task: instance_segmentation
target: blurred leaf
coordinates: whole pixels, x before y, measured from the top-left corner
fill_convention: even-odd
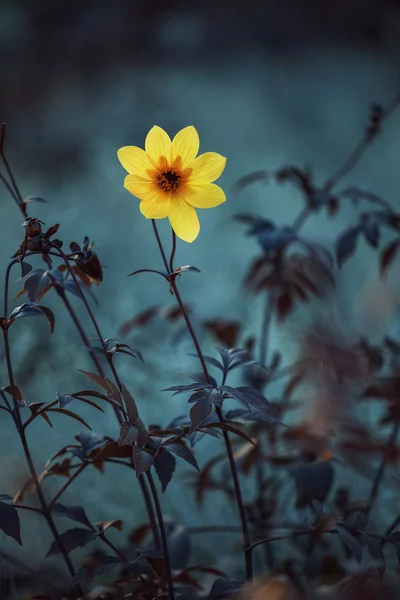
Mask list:
[[[365,200],[375,204],[381,205],[381,206],[390,210],[391,209],[390,205],[379,196],[373,193],[354,187],[349,187],[337,193],[339,197],[349,198],[353,202],[356,207],[360,200]]]
[[[159,452],[156,457],[154,463],[155,469],[161,484],[162,492],[165,492],[169,483],[171,480],[176,467],[176,461],[173,455],[165,448]]]
[[[16,508],[0,500],[0,530],[4,532],[8,536],[14,539],[18,544],[22,546],[22,543],[20,529],[20,521],[18,512]]]
[[[290,475],[294,478],[297,491],[297,507],[300,508],[311,504],[313,500],[318,500],[323,503],[326,499],[332,487],[334,476],[334,470],[330,461],[317,461],[319,462],[301,464],[294,467],[289,470]]]
[[[73,506],[71,505],[67,506],[60,503],[55,503],[52,507],[52,511],[55,515],[59,516],[63,516],[78,522],[87,526],[91,530],[93,530],[92,526],[89,520],[86,515],[85,511],[82,507],[78,506]]]
[[[283,321],[290,313],[293,309],[293,297],[289,291],[284,291],[277,299],[276,304],[278,320]]]
[[[237,180],[234,186],[234,190],[238,193],[250,185],[254,183],[262,181],[265,182],[269,180],[269,175],[267,171],[263,170],[259,170],[246,175]]]
[[[346,261],[353,255],[356,249],[357,242],[360,231],[360,226],[356,226],[358,227],[353,227],[345,231],[338,239],[336,243],[336,259],[340,269]]]
[[[382,252],[380,259],[380,270],[381,276],[385,275],[390,265],[396,257],[397,254],[400,247],[400,239],[396,239],[387,246]]]
[[[203,322],[202,326],[214,336],[219,343],[223,343],[226,347],[231,348],[236,346],[238,336],[241,328],[240,323],[233,321],[222,320],[218,319],[219,320],[208,320]]]
[[[94,532],[87,529],[75,528],[66,531],[59,536],[64,549],[68,554],[78,547],[83,547],[98,536],[97,532]],[[45,558],[62,553],[55,539],[51,544]]]
[[[48,202],[44,199],[40,197],[36,196],[28,196],[23,202],[24,204],[36,202],[37,203],[46,203]]]
[[[223,597],[232,596],[242,588],[244,584],[243,582],[239,582],[229,578],[223,577],[215,580],[212,586],[208,597],[210,600]]]
[[[177,526],[168,534],[168,538],[167,540],[170,554],[171,566],[173,570],[185,569],[190,559],[191,551],[191,540],[189,530],[184,526]]]
[[[362,561],[362,547],[358,539],[343,527],[337,524],[334,528],[337,531],[342,542],[348,549],[357,561],[360,565]]]

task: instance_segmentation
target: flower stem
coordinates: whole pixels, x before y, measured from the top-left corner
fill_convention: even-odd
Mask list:
[[[253,574],[252,553],[246,513],[241,490],[238,473],[229,436],[227,431],[223,429],[223,435],[230,466],[234,486],[236,501],[240,517],[243,537],[243,549],[245,558],[246,574],[247,580],[251,581]],[[171,278],[171,285],[192,339],[194,345],[205,376],[207,381],[211,381],[205,360],[197,337],[186,309],[174,279]],[[159,235],[155,220],[152,220],[153,228],[164,264],[167,270],[169,266],[166,257],[162,242]],[[216,407],[216,413],[220,422],[223,423],[224,419],[221,408]]]

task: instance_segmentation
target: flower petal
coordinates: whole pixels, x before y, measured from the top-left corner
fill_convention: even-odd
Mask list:
[[[117,153],[119,159],[122,165],[128,172],[132,174],[134,173],[143,177],[148,177],[150,172],[154,170],[145,151],[138,147],[134,146],[127,146],[119,149]]]
[[[217,153],[211,152],[203,154],[196,158],[190,166],[192,170],[188,178],[188,183],[194,183],[199,182],[210,183],[220,177],[226,165],[226,158]]]
[[[170,138],[166,132],[161,128],[157,126],[153,126],[153,128],[149,132],[146,138],[145,143],[145,150],[149,157],[155,164],[157,166],[162,156],[166,158],[169,162],[171,153],[171,142]]]
[[[171,200],[171,207],[169,215],[169,220],[172,228],[177,236],[184,241],[191,243],[197,238],[200,230],[200,224],[195,209],[178,196],[174,196]]]
[[[145,199],[141,201],[140,206],[140,210],[143,215],[148,219],[159,219],[167,217],[171,211],[171,200],[169,196],[162,191],[160,192],[149,199]]]
[[[147,199],[150,197],[157,195],[159,191],[152,180],[143,178],[137,175],[132,174],[126,176],[124,182],[124,187],[131,193],[135,196],[140,199]]]
[[[181,159],[180,168],[185,168],[191,164],[198,154],[200,142],[197,130],[192,126],[188,126],[177,133],[172,142],[172,147],[171,160],[172,164],[179,156]]]
[[[217,185],[210,183],[208,184],[192,185],[185,196],[185,200],[192,206],[196,208],[202,208],[202,209],[215,207],[226,201],[226,197],[224,191]]]

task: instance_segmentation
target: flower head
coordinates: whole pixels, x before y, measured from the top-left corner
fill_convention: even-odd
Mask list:
[[[172,141],[166,132],[158,126],[154,126],[147,135],[145,142],[145,150],[134,146],[127,146],[118,150],[118,157],[122,165],[129,173],[124,182],[124,187],[141,200],[140,211],[147,219],[160,219],[168,217],[172,228],[178,237],[187,242],[193,242],[201,229],[195,208],[211,208],[217,206],[226,200],[223,190],[212,182],[219,178],[225,168],[226,158],[214,152],[208,152],[198,156],[199,146],[199,136],[193,125],[179,131]]]

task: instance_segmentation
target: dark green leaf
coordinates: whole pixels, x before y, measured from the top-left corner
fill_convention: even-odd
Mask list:
[[[97,537],[97,532],[94,532],[87,529],[79,528],[75,528],[66,531],[60,535],[60,540],[63,547],[68,554],[78,547],[83,547]],[[45,558],[60,554],[61,551],[56,540],[54,540],[51,544]]]
[[[18,544],[22,546],[22,543],[20,529],[20,521],[18,512],[15,507],[8,504],[6,502],[0,501],[0,530],[4,532],[8,536],[14,539]]]
[[[156,457],[154,463],[155,469],[161,484],[162,492],[166,492],[165,491],[168,485],[171,480],[176,467],[176,461],[174,457],[167,449],[163,449]]]
[[[60,503],[55,503],[52,507],[52,511],[55,515],[59,516],[63,516],[80,523],[86,525],[89,529],[93,530],[90,522],[86,515],[85,511],[82,507],[78,506],[67,506]]]

